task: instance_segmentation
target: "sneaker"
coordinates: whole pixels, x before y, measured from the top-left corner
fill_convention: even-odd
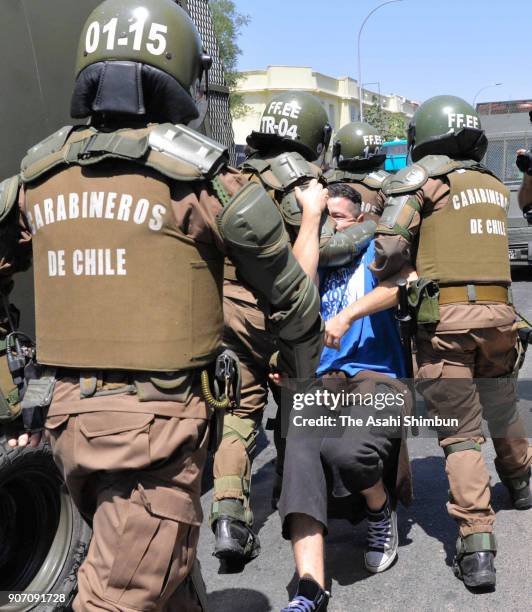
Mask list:
[[[376,512],[366,509],[368,524],[367,544],[364,555],[365,568],[372,573],[377,573],[382,572],[389,568],[396,559],[398,552],[398,542],[397,513],[391,508],[388,496],[386,503],[381,511]]]
[[[310,578],[300,578],[296,595],[286,607],[281,610],[281,612],[326,612],[330,594],[319,586],[319,584]]]

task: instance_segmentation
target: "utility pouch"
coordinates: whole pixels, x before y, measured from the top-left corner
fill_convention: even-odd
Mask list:
[[[24,395],[21,406],[22,408],[22,415],[24,427],[27,431],[39,431],[43,429],[47,410],[51,403],[56,380],[55,371],[53,374],[29,380]]]
[[[512,375],[517,378],[520,370],[523,366],[525,361],[528,346],[532,340],[532,329],[527,321],[522,320],[517,323],[517,330],[518,334],[516,347],[517,355]]]
[[[140,402],[154,401],[172,401],[182,403],[186,403],[190,396],[196,374],[196,370],[182,370],[173,372],[141,373],[135,373],[135,378],[134,382],[137,392],[137,397]]]
[[[409,288],[408,299],[410,305],[415,312],[417,324],[425,325],[438,323],[440,319],[439,302],[439,286],[435,281],[424,278],[419,278],[411,283]]]

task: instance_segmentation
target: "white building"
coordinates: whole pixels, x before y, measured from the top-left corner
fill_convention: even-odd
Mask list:
[[[346,123],[359,119],[359,94],[357,81],[348,77],[335,78],[315,71],[309,67],[283,66],[269,66],[264,70],[252,70],[242,72],[243,77],[239,83],[237,91],[242,94],[244,103],[249,107],[249,111],[245,116],[233,120],[235,142],[240,149],[246,142],[246,138],[252,130],[258,129],[261,116],[267,103],[274,95],[284,91],[297,89],[309,92],[319,98],[327,112],[334,133]],[[363,100],[365,104],[373,104],[376,99],[380,101],[382,108],[389,111],[402,113],[407,117],[412,117],[419,104],[395,94],[383,95],[363,88]]]

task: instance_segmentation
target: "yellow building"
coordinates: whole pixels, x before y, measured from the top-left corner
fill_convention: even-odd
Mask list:
[[[260,118],[267,103],[272,96],[281,92],[294,89],[307,91],[319,98],[327,112],[334,133],[346,123],[358,120],[359,114],[359,97],[357,81],[348,77],[335,78],[315,71],[309,67],[283,66],[269,66],[264,70],[256,70],[244,71],[237,90],[243,97],[244,102],[250,109],[243,117],[232,120],[236,144],[239,150],[245,145],[247,136],[260,125]],[[383,110],[402,113],[407,117],[411,117],[417,108],[418,103],[397,95],[385,95],[363,88],[363,99],[365,104],[372,104],[379,99]]]

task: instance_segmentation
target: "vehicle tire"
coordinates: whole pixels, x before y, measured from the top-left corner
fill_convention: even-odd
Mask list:
[[[91,536],[91,529],[76,509],[62,482],[60,475],[54,463],[49,445],[42,443],[36,448],[9,448],[4,437],[0,437],[0,591],[4,592],[0,607],[1,611],[20,612],[35,610],[42,612],[50,612],[58,610],[69,610],[77,588],[77,571],[86,555]],[[8,602],[6,592],[26,592],[27,601]],[[31,593],[48,594],[48,602],[29,601]]]

